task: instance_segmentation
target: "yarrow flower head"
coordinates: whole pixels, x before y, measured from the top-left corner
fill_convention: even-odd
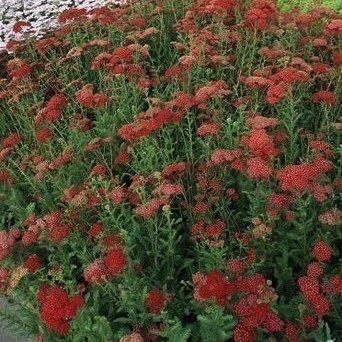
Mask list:
[[[84,303],[84,298],[80,295],[74,295],[69,297],[65,290],[58,286],[50,286],[45,284],[39,288],[38,296],[37,300],[41,303],[40,318],[45,324],[48,329],[54,331],[60,335],[66,335],[70,327],[70,320],[76,315],[78,310]]]
[[[147,297],[145,303],[148,308],[150,313],[154,314],[158,314],[161,310],[162,311],[166,303],[167,299],[167,295],[158,289],[157,288],[153,288],[148,292]]]
[[[328,243],[327,242],[323,240],[320,240],[316,242],[313,249],[313,253],[315,257],[318,261],[329,261],[332,255],[332,250]]]
[[[127,265],[127,261],[126,256],[121,248],[115,248],[108,252],[104,257],[104,263],[109,273],[109,274],[114,275],[120,274],[122,271]]]

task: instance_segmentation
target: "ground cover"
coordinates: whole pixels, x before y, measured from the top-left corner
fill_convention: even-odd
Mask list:
[[[62,27],[42,38],[6,44],[11,53],[3,56],[0,74],[0,290],[21,307],[17,314],[1,313],[23,334],[35,337],[37,341],[121,341],[198,341],[211,342],[338,341],[342,334],[341,215],[341,58],[342,18],[331,8],[316,6],[304,14],[297,9],[282,13],[272,0],[237,1],[231,0],[150,0],[90,10],[67,9],[58,16]],[[12,28],[19,32],[27,23],[20,21]]]

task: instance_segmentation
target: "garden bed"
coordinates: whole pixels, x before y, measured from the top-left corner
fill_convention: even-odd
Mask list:
[[[341,47],[342,17],[330,8],[317,6],[308,11],[280,11],[272,0],[237,1],[231,0],[149,0],[120,6],[65,10],[57,16],[60,27],[38,39],[31,37],[22,42],[11,41],[6,45],[10,53],[3,57],[0,84],[0,291],[21,307],[20,317],[3,317],[18,326],[18,332],[37,341],[59,342],[140,342],[144,341],[211,342],[338,341],[342,335],[341,208],[341,74],[342,56]],[[29,24],[22,21],[15,24],[14,30],[19,32]]]

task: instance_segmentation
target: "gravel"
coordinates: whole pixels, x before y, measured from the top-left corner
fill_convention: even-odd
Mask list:
[[[27,35],[42,37],[47,30],[58,26],[57,15],[66,9],[73,7],[84,8],[88,10],[101,6],[109,4],[118,4],[124,2],[124,0],[50,0],[0,0],[0,51],[4,50],[7,42],[12,39],[21,40]],[[13,23],[22,20],[30,22],[31,26],[30,28],[27,27],[23,28],[23,33],[19,33],[15,34],[12,30]]]
[[[0,319],[0,342],[34,342],[30,339],[20,338],[13,335],[8,329],[8,322],[5,322]],[[0,309],[4,309],[10,311],[14,308],[14,304],[10,304],[6,298],[0,295]]]

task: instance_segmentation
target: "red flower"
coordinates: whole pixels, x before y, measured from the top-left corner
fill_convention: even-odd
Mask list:
[[[307,275],[310,277],[315,278],[319,278],[323,273],[324,272],[322,267],[319,263],[315,262],[313,262],[309,264],[307,268]]]
[[[285,329],[285,333],[286,337],[289,342],[298,342],[302,341],[299,336],[298,328],[296,324],[289,322],[286,325]]]
[[[280,151],[274,145],[273,137],[267,133],[265,129],[254,129],[249,132],[247,137],[243,137],[241,141],[242,144],[246,143],[247,146],[252,153],[256,156],[264,159],[268,159],[273,155],[277,155]]]
[[[211,135],[217,135],[222,125],[219,123],[204,123],[206,124],[202,124],[197,130],[197,134],[200,136]]]
[[[87,10],[84,8],[72,8],[64,10],[62,13],[59,14],[58,18],[59,22],[64,23],[68,21],[70,21],[83,18],[87,14]]]
[[[45,324],[48,329],[54,331],[60,335],[64,335],[68,332],[70,325],[69,320],[73,318],[76,314],[79,308],[84,304],[84,300],[82,296],[78,295],[69,298],[65,290],[58,286],[50,286],[45,284],[39,288],[39,291],[37,299],[41,303],[40,318]]]
[[[12,27],[13,32],[16,33],[20,32],[22,28],[26,26],[29,27],[32,25],[28,22],[26,21],[18,21],[14,23]]]
[[[312,95],[312,101],[315,103],[320,102],[324,102],[328,104],[332,104],[334,101],[334,93],[329,91],[322,90],[317,92]]]
[[[246,124],[249,128],[254,130],[265,129],[269,127],[274,127],[278,125],[279,123],[279,119],[273,118],[264,117],[260,115],[255,115],[257,116],[250,117],[246,119]]]
[[[323,240],[319,240],[315,245],[313,249],[313,251],[315,258],[319,261],[329,261],[332,255],[332,251],[331,247],[327,244],[327,242]]]
[[[130,154],[128,152],[126,148],[124,149],[122,149],[115,158],[114,161],[115,164],[125,164],[129,163],[131,158],[130,159]]]
[[[245,263],[241,260],[237,259],[232,259],[228,261],[227,266],[228,270],[233,273],[236,273],[240,274],[245,272],[246,267]]]
[[[53,136],[53,132],[48,128],[46,127],[44,127],[40,129],[36,132],[36,137],[39,142],[44,143],[48,141]]]
[[[234,342],[252,342],[256,341],[257,334],[256,333],[254,329],[247,328],[247,327],[242,324],[237,324],[235,328],[234,329],[234,335],[233,333]]]
[[[109,101],[109,99],[106,95],[99,93],[93,94],[94,86],[91,84],[87,84],[81,89],[76,92],[76,100],[86,107],[91,107],[96,108],[102,106],[107,102]]]
[[[139,216],[145,217],[149,217],[153,216],[157,212],[160,207],[169,203],[170,202],[169,198],[165,197],[161,197],[163,198],[153,198],[143,204],[135,209],[135,213]]]
[[[330,309],[330,305],[329,302],[324,296],[320,295],[315,298],[315,300],[312,300],[310,303],[312,307],[312,308],[316,313],[319,316],[324,316],[328,314]]]
[[[93,238],[99,235],[104,227],[102,223],[100,222],[97,222],[93,223],[88,231],[88,236],[89,238]]]
[[[86,282],[91,283],[101,283],[106,280],[107,271],[106,266],[103,259],[96,259],[96,260],[87,266],[84,270],[83,275]]]
[[[303,276],[298,279],[298,284],[302,293],[304,297],[310,301],[311,301],[319,295],[320,288],[317,279],[311,277]]]
[[[125,189],[119,186],[112,189],[108,195],[108,197],[112,203],[117,204],[118,204],[122,203],[126,195]]]
[[[179,184],[175,184],[167,182],[166,182],[164,183],[163,183],[154,189],[152,193],[154,195],[158,195],[173,196],[181,194],[184,190],[183,185]]]
[[[120,246],[122,242],[122,240],[120,236],[117,234],[113,233],[104,237],[102,241],[102,245],[108,250],[116,248]]]
[[[283,168],[278,171],[275,177],[280,181],[282,190],[303,190],[308,187],[310,182],[317,174],[316,169],[308,163],[304,163],[297,165],[287,165]]]
[[[316,317],[312,315],[306,314],[307,315],[303,315],[302,319],[302,323],[304,327],[308,328],[312,328],[312,329],[316,327],[317,325],[317,319]]]
[[[21,65],[10,71],[10,74],[13,79],[14,80],[18,79],[24,76],[28,76],[31,72],[32,70],[32,66],[26,63],[22,63]]]
[[[277,103],[278,102],[283,98],[285,97],[288,89],[288,85],[284,82],[280,82],[280,83],[273,85],[270,86],[267,91],[267,95],[266,99],[268,103],[273,104]]]
[[[57,110],[61,109],[65,106],[66,106],[68,102],[64,95],[58,94],[54,94],[47,103],[46,105],[47,109],[52,110]]]
[[[247,162],[247,173],[248,177],[254,178],[258,178],[266,180],[271,176],[272,172],[272,168],[266,161],[259,157],[254,157],[256,158],[248,159]]]
[[[32,272],[36,270],[38,270],[42,268],[42,264],[41,260],[39,256],[35,254],[31,255],[25,260],[23,267],[27,269]]]
[[[189,163],[183,162],[176,162],[166,166],[162,171],[162,176],[168,178],[172,176],[174,176],[178,174],[186,171],[189,167],[190,166]]]
[[[331,277],[329,281],[332,291],[340,294],[341,296],[342,294],[342,275],[336,275],[332,277]]]
[[[238,148],[233,150],[221,149],[219,148],[214,150],[211,156],[211,162],[213,162],[215,164],[220,164],[234,161],[242,156],[242,151],[239,149]]]
[[[218,305],[225,306],[228,300],[228,296],[234,292],[234,288],[233,284],[228,281],[223,273],[213,270],[208,273],[203,275],[200,274],[200,280],[198,277],[194,277],[195,298],[202,301],[214,298]]]
[[[82,295],[78,294],[75,295],[69,298],[69,302],[66,308],[65,307],[64,317],[67,319],[71,319],[76,315],[79,308],[84,305],[84,299]]]
[[[329,314],[329,303],[325,297],[320,293],[320,287],[317,279],[310,277],[305,276],[298,279],[298,284],[303,295],[306,298],[317,315],[322,316]]]
[[[329,64],[321,63],[312,63],[311,65],[313,73],[316,74],[326,73],[329,69]]]
[[[49,284],[45,283],[41,283],[38,288],[37,299],[37,301],[41,304],[45,301],[46,301],[47,296],[49,291],[51,287]]]
[[[61,225],[53,226],[50,231],[49,235],[52,241],[59,242],[61,241],[69,235],[71,229],[69,225],[67,224],[63,224]]]
[[[22,140],[22,136],[18,133],[10,133],[2,142],[3,147],[6,148],[12,147],[19,144]]]
[[[165,305],[167,298],[165,294],[157,288],[152,288],[147,295],[147,299],[146,299],[145,303],[148,308],[150,313],[154,314],[158,314],[161,310],[162,311]]]
[[[252,89],[256,89],[260,87],[270,86],[272,82],[266,78],[258,76],[248,76],[244,81],[244,82],[248,87]]]
[[[280,317],[273,312],[271,311],[269,311],[266,316],[262,324],[262,327],[270,332],[278,332],[282,330],[284,326],[284,322],[280,319]]]
[[[112,250],[104,257],[104,262],[107,269],[111,274],[119,274],[127,265],[127,260],[125,255],[122,249],[121,248],[117,248]]]
[[[328,23],[326,27],[327,27],[327,32],[333,35],[338,35],[342,33],[342,19],[335,19]]]
[[[37,241],[40,234],[40,228],[36,225],[30,225],[28,229],[23,235],[22,238],[22,242],[24,246],[26,246],[34,243]]]

